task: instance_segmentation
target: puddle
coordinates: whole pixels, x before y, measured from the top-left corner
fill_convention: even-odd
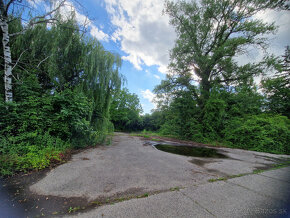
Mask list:
[[[218,150],[214,149],[201,147],[197,147],[182,145],[176,145],[162,144],[158,144],[153,146],[159,150],[170,153],[182,155],[187,156],[199,157],[218,158],[226,158],[228,157],[220,153],[218,153]]]

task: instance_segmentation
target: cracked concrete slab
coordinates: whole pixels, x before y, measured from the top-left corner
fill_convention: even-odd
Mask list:
[[[275,198],[270,197],[275,187],[270,190],[270,195],[267,185],[259,189],[260,193],[255,192],[245,187],[229,182],[220,181],[218,182],[210,183],[196,187],[191,187],[181,190],[182,193],[200,204],[203,208],[207,208],[206,209],[217,217],[271,217],[279,215],[287,215],[289,211],[285,204],[285,202]],[[247,176],[238,178],[242,181]],[[276,187],[276,191],[281,191],[281,189]],[[247,183],[246,179],[243,185]],[[258,175],[254,175],[254,177],[258,177]]]
[[[189,162],[187,157],[168,153],[157,150],[151,146],[144,146],[142,141],[138,138],[125,135],[115,137],[120,141],[110,146],[99,148],[90,149],[73,156],[72,160],[50,171],[45,178],[30,187],[30,190],[38,194],[59,196],[64,197],[84,197],[90,200],[105,196],[111,196],[118,193],[124,193],[133,188],[142,189],[146,192],[158,190],[164,190],[179,186],[187,186],[205,182],[209,179],[215,177],[204,169]]]
[[[290,211],[289,204],[289,190],[285,184],[278,182],[273,185],[273,179],[264,177],[256,174],[250,175],[228,180],[226,182],[222,181],[195,186],[188,187],[179,191],[168,192],[155,195],[140,199],[134,199],[111,205],[107,205],[94,209],[89,212],[76,214],[72,217],[83,217],[87,218],[94,217],[124,217],[128,218],[141,217],[185,217],[239,217],[288,217]]]
[[[278,181],[279,177],[274,178],[266,177],[262,175],[256,174],[252,175],[250,175],[232,179],[228,180],[231,183],[239,185],[262,195],[264,195],[270,197],[274,199],[281,200],[287,202],[289,202],[290,192],[290,183],[279,180]],[[280,170],[273,170],[276,175],[278,174]],[[283,175],[287,174],[283,171]],[[290,173],[290,168],[288,168],[289,170],[288,174],[289,173]]]
[[[270,154],[226,148],[217,148],[220,153],[224,154],[229,158],[211,158],[189,157],[163,152],[145,144],[140,138],[125,134],[115,135],[113,145],[89,149],[73,156],[72,160],[52,170],[41,180],[29,187],[35,194],[65,197],[83,197],[89,201],[101,198],[120,196],[130,194],[151,193],[155,191],[167,191],[175,187],[185,188],[178,192],[167,192],[154,195],[141,199],[133,199],[111,205],[106,205],[78,215],[78,217],[97,217],[103,214],[107,217],[202,217],[212,216],[225,217],[261,216],[265,217],[265,213],[283,212],[283,204],[289,192],[278,195],[285,189],[283,185],[290,180],[288,169],[283,169],[265,172],[260,175],[246,176],[222,182],[208,183],[209,179],[238,174],[250,173],[256,169],[263,169],[287,159],[290,156]],[[276,183],[273,178],[280,178]],[[268,195],[259,194],[265,191]]]
[[[108,146],[90,149],[73,156],[72,160],[50,171],[45,178],[30,187],[31,191],[39,194],[66,197],[83,197],[92,200],[104,196],[111,196],[117,193],[124,193],[131,189],[143,189],[144,192],[169,189],[177,186],[186,187],[192,185],[207,183],[208,179],[228,175],[251,172],[258,167],[266,166],[270,163],[275,163],[273,158],[281,158],[281,156],[241,150],[237,149],[222,148],[218,151],[227,155],[229,159],[220,159],[208,158],[208,163],[202,166],[191,161],[194,159],[201,159],[172,154],[157,150],[151,146],[144,146],[142,141],[138,138],[123,134],[125,135],[116,135],[112,146]],[[270,159],[265,160],[265,156]]]
[[[288,167],[286,168],[282,168],[278,170],[273,170],[264,172],[260,174],[260,175],[276,179],[277,180],[279,180],[290,183],[290,168]]]
[[[114,218],[117,217],[121,218],[152,217],[168,218],[185,217],[201,217],[199,218],[215,217],[206,210],[190,199],[186,197],[181,193],[177,191],[174,191],[150,196],[146,198],[138,199],[134,199],[127,201],[122,202],[112,205],[107,205],[91,211],[86,213],[80,213],[74,216],[64,216],[67,217],[74,217],[78,218],[85,217],[85,218],[110,217]]]

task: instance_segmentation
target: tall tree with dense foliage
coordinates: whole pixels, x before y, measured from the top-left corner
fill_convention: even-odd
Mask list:
[[[245,52],[247,46],[257,46],[265,48],[267,42],[263,35],[275,32],[276,26],[272,23],[267,23],[254,17],[258,13],[265,10],[279,7],[278,1],[246,0],[202,0],[200,1],[180,1],[176,3],[167,1],[165,11],[170,17],[171,24],[175,27],[177,38],[175,45],[171,52],[170,58],[171,58],[170,68],[174,76],[171,76],[175,83],[188,88],[196,99],[200,108],[204,108],[209,97],[211,88],[216,84],[234,84],[236,81],[260,74],[265,71],[267,66],[264,61],[257,63],[250,63],[240,66],[234,59],[234,57]],[[200,85],[200,93],[192,87],[194,78],[197,79]]]
[[[270,9],[290,9],[284,1],[242,0],[201,0],[199,1],[183,1],[173,2],[167,1],[165,12],[169,14],[171,23],[175,28],[177,35],[177,39],[174,47],[171,51],[169,68],[170,72],[164,80],[155,89],[158,98],[159,108],[165,115],[165,122],[161,125],[160,132],[164,134],[170,134],[183,139],[189,139],[201,142],[213,143],[220,142],[235,147],[278,153],[289,153],[289,147],[287,143],[289,132],[289,120],[285,117],[278,114],[286,115],[288,86],[285,71],[286,61],[283,74],[277,72],[278,78],[265,81],[263,88],[267,95],[267,99],[258,91],[258,87],[254,82],[255,76],[263,75],[274,69],[281,69],[279,58],[271,56],[265,57],[259,62],[254,62],[241,65],[237,63],[236,58],[247,51],[247,47],[252,47],[266,49],[268,42],[264,35],[274,33],[277,28],[274,23],[266,23],[262,20],[257,19],[257,14]],[[270,110],[273,114],[266,114]],[[279,135],[283,136],[279,140]]]

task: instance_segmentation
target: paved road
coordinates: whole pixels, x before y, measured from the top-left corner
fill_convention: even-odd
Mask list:
[[[275,155],[236,149],[222,148],[218,151],[227,156],[227,159],[201,158],[187,157],[168,153],[157,150],[151,146],[145,146],[143,141],[138,138],[127,135],[118,135],[114,138],[112,146],[87,150],[74,156],[71,161],[52,170],[41,180],[30,187],[31,191],[38,194],[65,197],[83,197],[90,201],[105,197],[135,195],[147,193],[162,192],[151,195],[147,198],[133,199],[109,205],[105,205],[74,216],[79,217],[250,217],[285,217],[290,216],[290,167],[265,172],[212,183],[207,181],[210,179],[239,174],[250,173],[254,170],[268,167],[272,164],[290,157],[283,155]],[[172,192],[177,187],[181,189]]]
[[[290,217],[290,167],[286,168],[270,171],[259,174],[251,175],[228,180],[226,182],[222,181],[193,186],[177,191],[158,194],[141,199],[134,199],[116,204],[112,205],[107,205],[93,210],[87,213],[80,214],[72,217],[89,217],[93,218],[98,217],[161,217],[228,217]]]

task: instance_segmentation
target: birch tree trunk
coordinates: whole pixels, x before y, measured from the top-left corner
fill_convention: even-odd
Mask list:
[[[28,24],[24,30],[20,32],[9,35],[8,24],[9,26],[9,14],[8,16],[9,7],[14,4],[16,0],[12,0],[6,1],[0,0],[0,26],[2,30],[2,42],[3,46],[4,64],[4,75],[5,97],[5,101],[7,102],[11,102],[13,101],[12,78],[12,70],[13,70],[12,66],[10,42],[10,36],[21,34],[22,34],[29,28],[38,23],[48,22],[49,18],[47,19],[45,18],[52,15],[60,9],[60,7],[64,6],[65,0],[60,1],[58,5],[52,10],[42,15],[33,17],[28,23]],[[14,67],[17,65],[17,61],[14,66]],[[56,20],[53,17],[52,20]],[[20,55],[19,59],[22,56]]]
[[[0,24],[2,31],[2,42],[3,46],[4,64],[4,74],[5,94],[5,100],[6,102],[10,102],[13,101],[12,82],[12,67],[11,52],[9,42],[10,41],[8,27],[8,20],[6,17],[2,16],[0,20]]]

